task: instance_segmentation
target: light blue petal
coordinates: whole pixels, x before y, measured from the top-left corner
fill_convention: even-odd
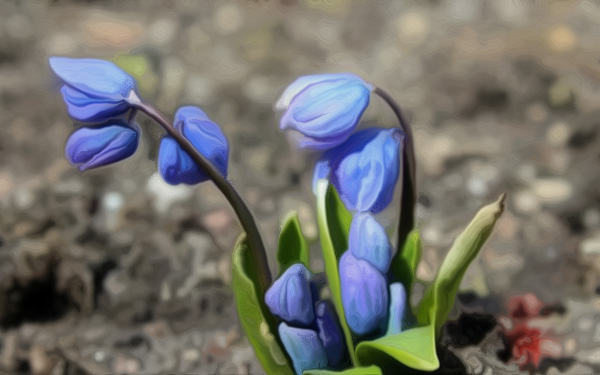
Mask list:
[[[332,163],[332,171],[331,178],[332,182],[340,194],[341,198],[349,209],[361,212],[369,211],[375,213],[380,211],[389,205],[393,197],[393,192],[399,176],[400,158],[403,154],[404,142],[404,137],[401,129],[390,129],[370,128],[358,132],[352,135],[344,144],[337,148],[338,156]]]
[[[388,327],[386,335],[396,334],[401,332],[404,324],[404,318],[407,307],[406,295],[406,291],[402,283],[392,283],[390,286],[390,299],[389,316]]]
[[[312,184],[312,190],[315,195],[317,194],[317,184],[320,179],[327,178],[329,177],[331,169],[330,166],[330,162],[328,158],[323,158],[315,163],[314,171],[313,175]]]
[[[327,367],[328,361],[325,351],[315,331],[308,329],[290,327],[285,323],[281,323],[278,329],[279,335],[286,351],[292,360],[295,371],[297,375],[301,375],[305,370],[316,369]]]
[[[328,74],[322,74],[302,76],[298,78],[287,87],[275,105],[275,110],[284,110],[288,108],[294,97],[311,85],[324,82],[355,81],[363,82],[361,78],[351,73],[332,73]]]
[[[67,142],[65,148],[65,152],[68,160],[73,166],[77,166],[80,170],[84,170],[98,167],[110,164],[124,159],[132,155],[137,148],[138,142],[138,133],[129,127],[120,125],[109,125],[100,127],[85,127],[77,129],[72,133]]]
[[[347,138],[357,125],[370,100],[370,92],[368,88],[359,82],[354,81],[348,82],[328,82],[311,85],[294,98],[281,120],[281,129],[294,129],[308,137],[317,139],[326,138],[339,138],[341,143]]]
[[[385,278],[381,273],[367,261],[354,257],[350,251],[347,251],[341,256],[339,265],[342,300],[347,323],[349,327],[355,334],[364,335],[371,333],[385,324],[387,315],[388,305],[388,296],[387,283]]]
[[[95,59],[82,59],[62,57],[50,57],[49,62],[52,69],[57,76],[67,84],[73,88],[84,93],[90,97],[96,98],[115,99],[115,100],[127,98],[131,90],[135,88],[135,80],[113,63],[108,61]]]
[[[159,173],[164,180],[171,185],[175,185],[183,183],[191,185],[206,181],[208,177],[200,171],[198,167],[187,153],[179,145],[171,136],[165,136],[161,141],[158,156],[158,169]]]
[[[366,260],[380,271],[385,274],[388,270],[391,258],[391,250],[390,243],[384,228],[368,213],[359,213],[354,216],[351,224],[349,236],[349,249],[356,258]]]
[[[125,101],[106,101],[95,99],[91,99],[79,92],[65,85],[61,90],[69,115],[75,120],[83,122],[104,122],[111,118],[115,118],[121,116],[130,109],[130,105]]]
[[[302,264],[295,264],[288,268],[273,284],[267,291],[265,295],[265,302],[273,314],[280,317],[286,322],[306,326],[311,325],[314,320],[313,297],[311,291],[310,279],[312,278],[312,273]]]
[[[219,126],[210,120],[204,111],[196,107],[188,106],[179,108],[175,115],[174,128],[190,141],[193,146],[226,178],[228,169],[229,144]],[[192,185],[209,180],[208,175],[194,162],[190,155],[179,146],[173,138],[166,136],[161,142],[158,158],[158,170],[165,181],[173,185],[182,183]]]

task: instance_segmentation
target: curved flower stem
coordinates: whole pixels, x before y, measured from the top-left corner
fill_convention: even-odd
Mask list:
[[[405,152],[402,161],[402,192],[398,227],[397,248],[399,252],[402,248],[403,243],[414,226],[415,222],[414,213],[414,209],[416,201],[416,169],[413,138],[412,131],[401,110],[399,105],[388,92],[375,85],[373,92],[382,98],[391,108],[398,119],[401,128],[406,135],[405,142]]]
[[[264,245],[260,232],[251,212],[245,202],[227,179],[221,175],[203,155],[192,145],[190,141],[177,131],[161,112],[153,104],[142,101],[133,102],[134,108],[138,109],[143,112],[163,127],[170,136],[174,138],[179,145],[186,151],[198,166],[203,170],[222,193],[231,205],[237,216],[243,229],[246,233],[249,243],[249,248],[254,261],[261,289],[259,292],[262,297],[272,281]]]

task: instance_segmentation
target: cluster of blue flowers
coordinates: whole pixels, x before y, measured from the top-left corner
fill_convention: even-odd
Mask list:
[[[134,154],[138,146],[140,128],[134,120],[141,101],[136,91],[135,79],[111,62],[97,59],[78,59],[63,57],[51,57],[49,61],[52,69],[62,82],[61,92],[70,116],[77,122],[85,124],[76,128],[66,143],[65,152],[70,163],[82,171],[107,165],[123,160]],[[189,141],[223,176],[227,175],[229,146],[226,138],[217,124],[212,121],[200,108],[185,105],[177,110],[173,127]],[[158,171],[168,184],[194,184],[208,180],[206,175],[172,137],[166,135],[161,141],[158,158]]]
[[[387,274],[390,266],[392,249],[385,230],[372,215],[386,208],[391,202],[399,175],[405,135],[399,128],[370,128],[354,132],[368,103],[373,86],[353,74],[327,74],[300,77],[286,89],[276,107],[286,110],[281,120],[281,129],[289,129],[300,148],[326,151],[315,166],[312,189],[316,191],[317,180],[326,178],[334,185],[346,207],[354,212],[348,242],[348,247],[339,260],[339,270],[343,308],[348,326],[357,339],[397,333],[402,330],[406,301],[406,291],[401,283],[388,284]],[[336,326],[323,326],[331,331],[328,336],[319,325],[314,329],[310,278],[311,272],[301,265],[295,265],[283,274],[267,292],[265,300],[272,313],[284,319],[279,329],[282,340],[298,374],[307,369],[334,367],[340,363],[331,361],[332,351],[316,335],[336,337],[330,341],[343,348],[343,337]],[[339,349],[333,354],[340,359]]]

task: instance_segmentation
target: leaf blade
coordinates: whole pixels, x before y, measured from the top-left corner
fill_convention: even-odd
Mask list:
[[[351,219],[351,215],[345,208],[333,186],[330,185],[326,179],[322,179],[317,182],[317,216],[322,250],[326,273],[333,303],[339,319],[351,359],[352,363],[356,363],[353,341],[352,335],[347,325],[341,297],[341,289],[338,266],[339,257],[347,248],[347,241]]]
[[[302,263],[309,269],[309,252],[307,242],[301,231],[298,215],[296,211],[291,211],[286,217],[283,222],[282,228],[279,236],[277,256],[277,259],[279,267],[279,276],[290,266],[296,263]]]
[[[303,372],[303,375],[382,375],[381,369],[373,364],[372,366],[365,367],[357,367],[342,371],[320,370],[308,370]]]
[[[242,234],[238,239],[232,255],[232,285],[236,302],[236,307],[241,325],[255,351],[256,355],[266,372],[270,374],[293,375],[294,372],[286,355],[279,341],[276,332],[275,322],[268,312],[263,299],[257,291],[257,284],[256,269],[253,265],[251,256],[248,256],[248,244],[246,236]]]
[[[385,373],[398,373],[406,367],[421,371],[433,371],[439,368],[439,361],[437,357],[435,343],[435,336],[433,326],[429,325],[410,329],[397,334],[387,336],[371,341],[365,341],[360,343],[356,349],[358,361],[362,365],[376,364],[381,367]]]
[[[422,245],[419,230],[415,229],[409,233],[402,249],[396,255],[392,261],[392,272],[395,279],[401,282],[405,287],[407,294],[407,299],[410,300],[410,296],[414,282],[416,278],[416,272],[422,253]]]
[[[439,337],[440,330],[453,306],[456,294],[460,285],[461,280],[470,264],[475,258],[491,234],[496,222],[504,210],[505,194],[502,194],[497,201],[480,209],[464,231],[457,237],[439,269],[435,279],[426,292],[418,308],[417,317],[420,324],[431,324],[435,326],[436,333]]]

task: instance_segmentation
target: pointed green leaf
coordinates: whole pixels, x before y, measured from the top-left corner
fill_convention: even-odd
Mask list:
[[[247,337],[254,349],[257,357],[268,374],[292,375],[294,372],[278,339],[275,323],[264,302],[264,298],[257,291],[258,280],[253,260],[248,251],[248,244],[245,234],[241,234],[237,242],[232,255],[232,284],[240,323]]]
[[[357,367],[342,371],[320,370],[308,370],[303,372],[303,375],[382,375],[381,369],[376,366],[370,366],[366,367]]]
[[[326,179],[320,179],[317,184],[317,208],[318,224],[325,269],[331,294],[332,301],[335,307],[345,338],[346,343],[353,363],[356,363],[352,336],[347,324],[342,302],[338,265],[338,260],[341,255],[347,248],[348,235],[352,216],[346,209],[341,201],[337,192],[334,187],[330,185]]]
[[[364,365],[375,364],[381,368],[385,374],[395,374],[410,373],[407,368],[422,371],[433,371],[439,368],[439,362],[437,357],[435,345],[436,341],[433,327],[432,325],[410,329],[397,334],[387,336],[371,341],[363,341],[357,346],[356,353],[359,364]]]
[[[284,220],[279,238],[278,246],[277,259],[279,266],[279,276],[290,266],[296,263],[302,263],[308,268],[310,267],[309,262],[309,253],[307,241],[302,234],[297,212],[292,210]]]
[[[395,278],[404,285],[407,293],[407,298],[410,302],[410,296],[413,284],[416,277],[416,270],[421,257],[422,247],[420,236],[418,230],[416,229],[409,234],[407,239],[404,243],[403,248],[397,253],[392,261],[392,272]]]
[[[482,208],[463,232],[458,236],[439,269],[435,279],[426,292],[418,310],[417,317],[421,324],[433,324],[438,335],[453,305],[461,281],[469,265],[475,258],[490,235],[497,220],[501,215],[504,209],[505,193],[496,202]]]

